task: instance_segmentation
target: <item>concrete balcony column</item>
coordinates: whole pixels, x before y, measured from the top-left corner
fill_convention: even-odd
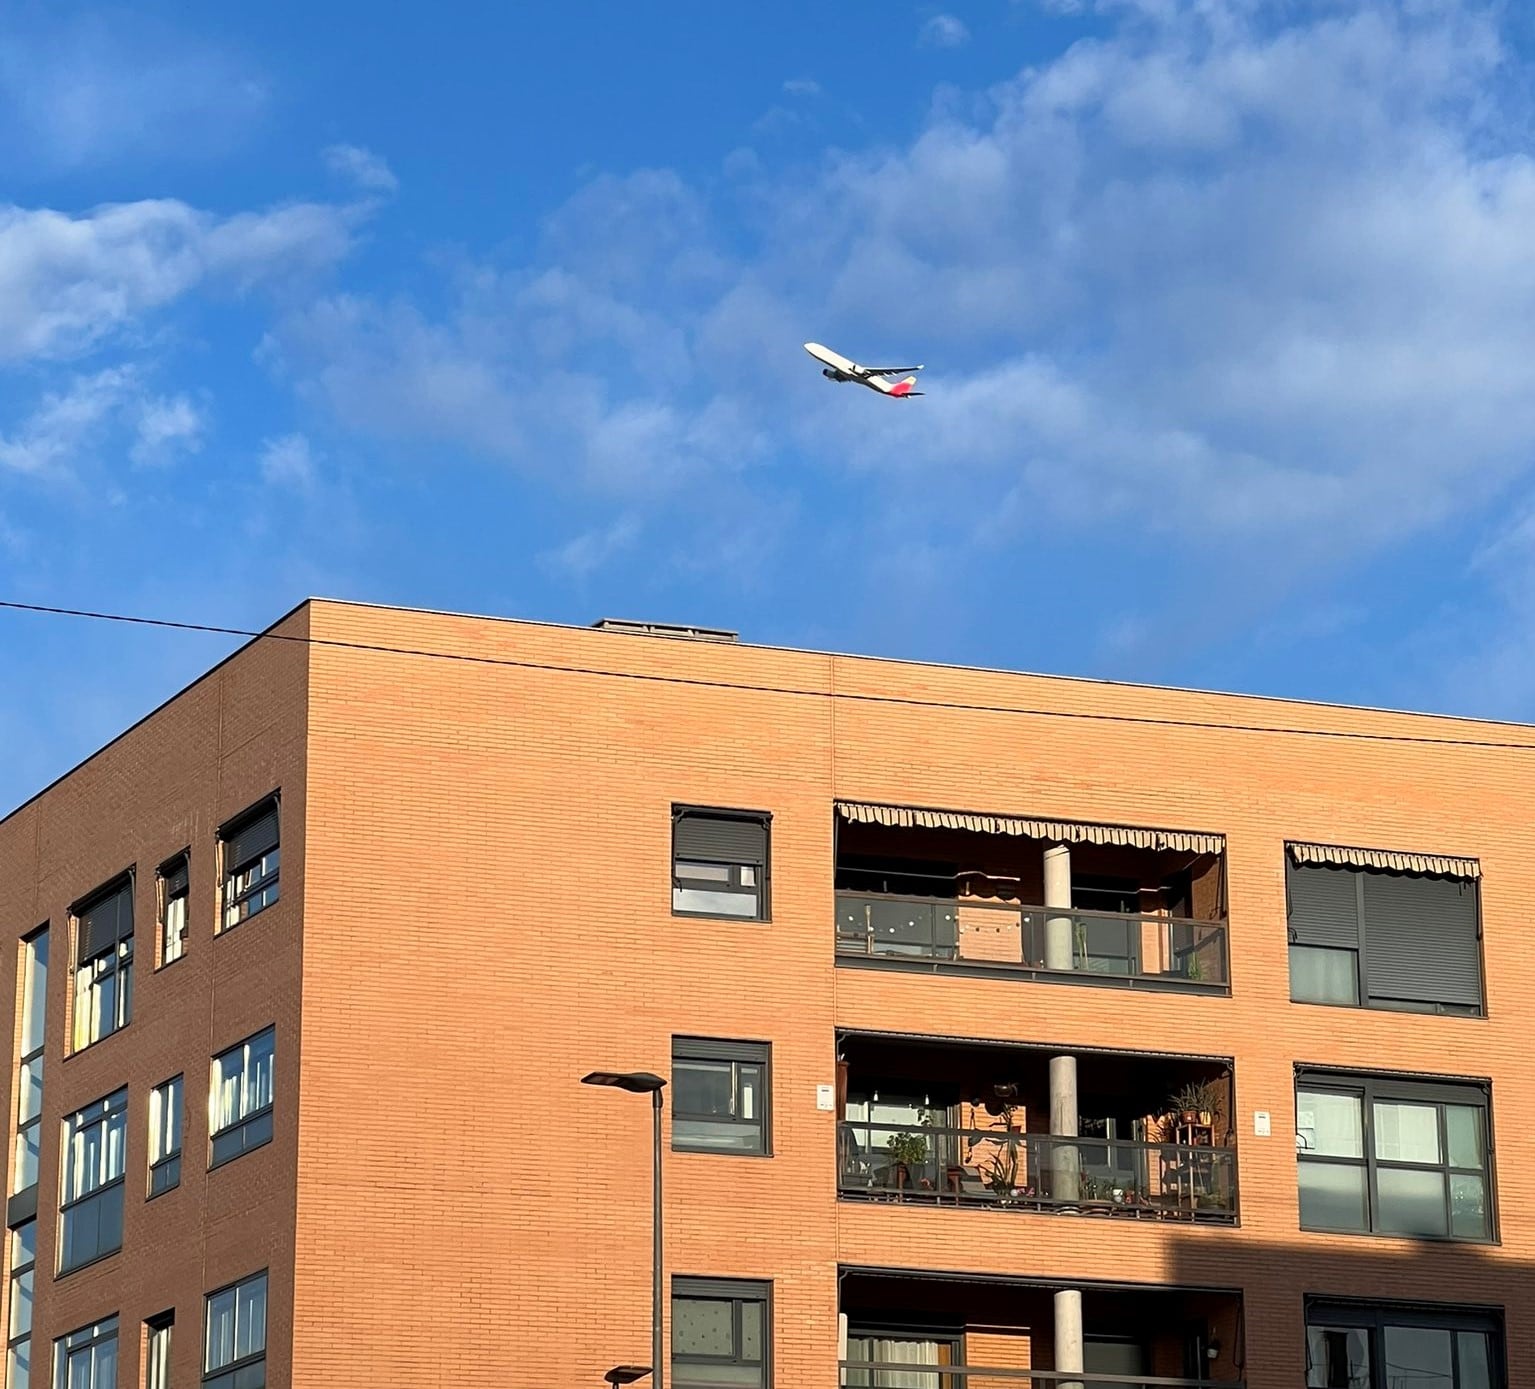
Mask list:
[[[1074,963],[1074,931],[1070,909],[1072,905],[1071,852],[1069,845],[1051,845],[1044,853],[1045,967],[1051,970],[1072,970]],[[1060,914],[1052,914],[1051,909],[1059,909]]]
[[[1081,1373],[1084,1368],[1084,1344],[1081,1291],[1077,1289],[1064,1289],[1054,1293],[1054,1370],[1059,1373]],[[1056,1381],[1055,1389],[1083,1389],[1082,1382],[1073,1380]]]

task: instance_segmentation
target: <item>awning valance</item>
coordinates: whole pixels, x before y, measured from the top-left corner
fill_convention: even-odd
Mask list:
[[[1222,835],[1073,822],[1064,822],[839,800],[834,803],[837,814],[848,822],[896,827],[959,830],[985,834],[1003,834],[1058,843],[1087,843],[1218,855],[1225,849]]]
[[[1395,873],[1406,873],[1475,880],[1481,877],[1479,862],[1475,859],[1447,856],[1427,855],[1308,843],[1290,842],[1286,848],[1296,864],[1309,865],[1313,864],[1366,868]]]

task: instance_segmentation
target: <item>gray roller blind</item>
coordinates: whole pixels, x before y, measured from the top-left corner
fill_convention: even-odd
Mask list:
[[[1290,939],[1294,944],[1356,949],[1359,944],[1357,871],[1345,868],[1305,865],[1287,864]]]
[[[727,1061],[753,1063],[767,1063],[770,1048],[767,1043],[734,1041],[689,1037],[673,1037],[672,1053],[674,1060]]]
[[[188,889],[188,864],[184,857],[165,867],[162,874],[165,896],[169,899],[186,893]]]
[[[1478,906],[1476,882],[1375,873],[1364,873],[1367,993],[1374,998],[1480,1006],[1482,999],[1478,935]]]
[[[760,816],[736,816],[689,811],[679,813],[674,830],[674,857],[683,860],[695,859],[711,862],[762,865],[766,863],[768,833],[765,819]]]
[[[131,936],[133,932],[132,903],[132,883],[129,879],[82,907],[78,912],[77,960],[82,964],[115,948],[120,941]]]
[[[250,863],[277,846],[279,841],[278,815],[276,805],[272,804],[252,818],[238,825],[226,835],[226,871],[230,871]]]

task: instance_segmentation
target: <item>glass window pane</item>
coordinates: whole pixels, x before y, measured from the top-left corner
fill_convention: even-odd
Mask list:
[[[37,1226],[35,1220],[28,1220],[13,1231],[11,1245],[11,1268],[15,1269],[25,1264],[34,1262],[36,1255]]]
[[[1362,1099],[1358,1096],[1315,1091],[1300,1091],[1297,1100],[1297,1123],[1298,1145],[1302,1152],[1324,1156],[1363,1157]]]
[[[1451,1105],[1445,1107],[1446,1123],[1450,1166],[1481,1169],[1484,1165],[1483,1112],[1479,1107]]]
[[[1299,1163],[1301,1224],[1306,1228],[1348,1231],[1368,1230],[1365,1168],[1309,1161]]]
[[[1293,1001],[1333,1004],[1357,1005],[1359,1001],[1357,955],[1355,951],[1310,946],[1292,945],[1289,950],[1291,995]]]
[[[30,1342],[24,1342],[10,1348],[8,1356],[6,1385],[8,1389],[29,1389],[31,1348]]]
[[[671,1382],[680,1389],[762,1389],[764,1368],[759,1365],[738,1365],[715,1363],[693,1364],[681,1361],[674,1363]]]
[[[11,1280],[11,1298],[10,1337],[14,1338],[29,1333],[32,1325],[34,1270],[29,1270]]]
[[[1491,1358],[1487,1334],[1479,1332],[1462,1332],[1457,1334],[1460,1378],[1457,1389],[1493,1389],[1491,1374]]]
[[[1396,1101],[1377,1101],[1373,1106],[1374,1144],[1377,1160],[1438,1165],[1442,1161],[1438,1128],[1439,1110],[1437,1105],[1407,1103]]]
[[[1451,1332],[1433,1328],[1388,1326],[1383,1329],[1383,1354],[1387,1384],[1411,1385],[1413,1389],[1455,1389],[1451,1340]]]
[[[730,884],[731,870],[729,866],[678,860],[676,867],[676,877],[723,884]]]
[[[734,1354],[733,1307],[729,1301],[682,1298],[673,1301],[673,1349],[675,1355],[729,1357]]]
[[[1447,1233],[1445,1179],[1442,1172],[1380,1167],[1377,1171],[1377,1186],[1379,1199],[1378,1228],[1383,1232],[1417,1235],[1442,1236]]]
[[[742,1322],[742,1335],[741,1358],[748,1361],[762,1361],[763,1325],[764,1303],[749,1301],[742,1304],[741,1312]]]
[[[756,893],[742,892],[712,891],[682,887],[675,887],[673,906],[675,911],[717,916],[756,917],[758,910]]]
[[[40,1115],[43,1090],[43,1058],[39,1056],[22,1064],[20,1070],[18,1106],[18,1123],[26,1123]]]
[[[676,1062],[674,1077],[676,1088],[675,1110],[680,1113],[729,1116],[732,1111],[732,1068],[729,1063],[692,1060]]]
[[[1482,1177],[1453,1174],[1450,1178],[1451,1212],[1451,1233],[1457,1237],[1472,1239],[1486,1239],[1489,1234],[1485,1183]]]
[[[739,1078],[738,1117],[747,1120],[756,1120],[760,1117],[759,1098],[761,1083],[761,1067],[754,1064],[741,1064],[738,1069]]]

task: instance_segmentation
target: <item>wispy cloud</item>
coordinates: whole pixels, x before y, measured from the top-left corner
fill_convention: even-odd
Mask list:
[[[217,289],[248,289],[263,283],[281,283],[330,266],[347,254],[357,210],[328,204],[295,204],[220,218],[172,198],[102,206],[82,214],[0,205],[0,361],[71,355],[89,349],[149,311],[164,306],[202,284]]]
[[[971,37],[969,27],[955,15],[942,13],[929,18],[921,27],[919,39],[924,46],[943,48],[957,48],[967,43]]]
[[[631,548],[640,534],[641,528],[635,517],[624,516],[606,526],[583,532],[557,547],[538,555],[539,563],[545,570],[562,579],[576,581],[586,580],[616,557]]]
[[[147,399],[139,407],[135,439],[130,449],[130,457],[134,463],[146,466],[164,466],[185,455],[195,453],[201,449],[207,422],[205,416],[185,394]]]
[[[63,18],[44,6],[34,13],[48,16],[42,23],[24,24],[22,14],[8,17],[8,32],[0,36],[0,133],[10,161],[73,170],[135,158],[174,161],[219,154],[244,138],[263,119],[269,103],[269,85],[259,71],[235,54],[192,37],[133,8]]]
[[[64,388],[45,393],[27,417],[12,433],[0,436],[0,469],[53,481],[68,479],[82,451],[100,442],[109,421],[136,389],[137,373],[130,367],[116,367],[74,377]]]
[[[398,190],[398,180],[386,161],[380,156],[360,146],[349,144],[334,144],[322,151],[325,164],[332,173],[349,181],[363,192],[392,194]]]
[[[315,486],[317,459],[307,437],[301,433],[291,433],[265,440],[262,445],[259,463],[262,478],[269,485],[306,491]]]
[[[822,90],[820,83],[811,78],[792,78],[784,81],[781,87],[785,94],[795,97],[812,97],[820,94]]]

